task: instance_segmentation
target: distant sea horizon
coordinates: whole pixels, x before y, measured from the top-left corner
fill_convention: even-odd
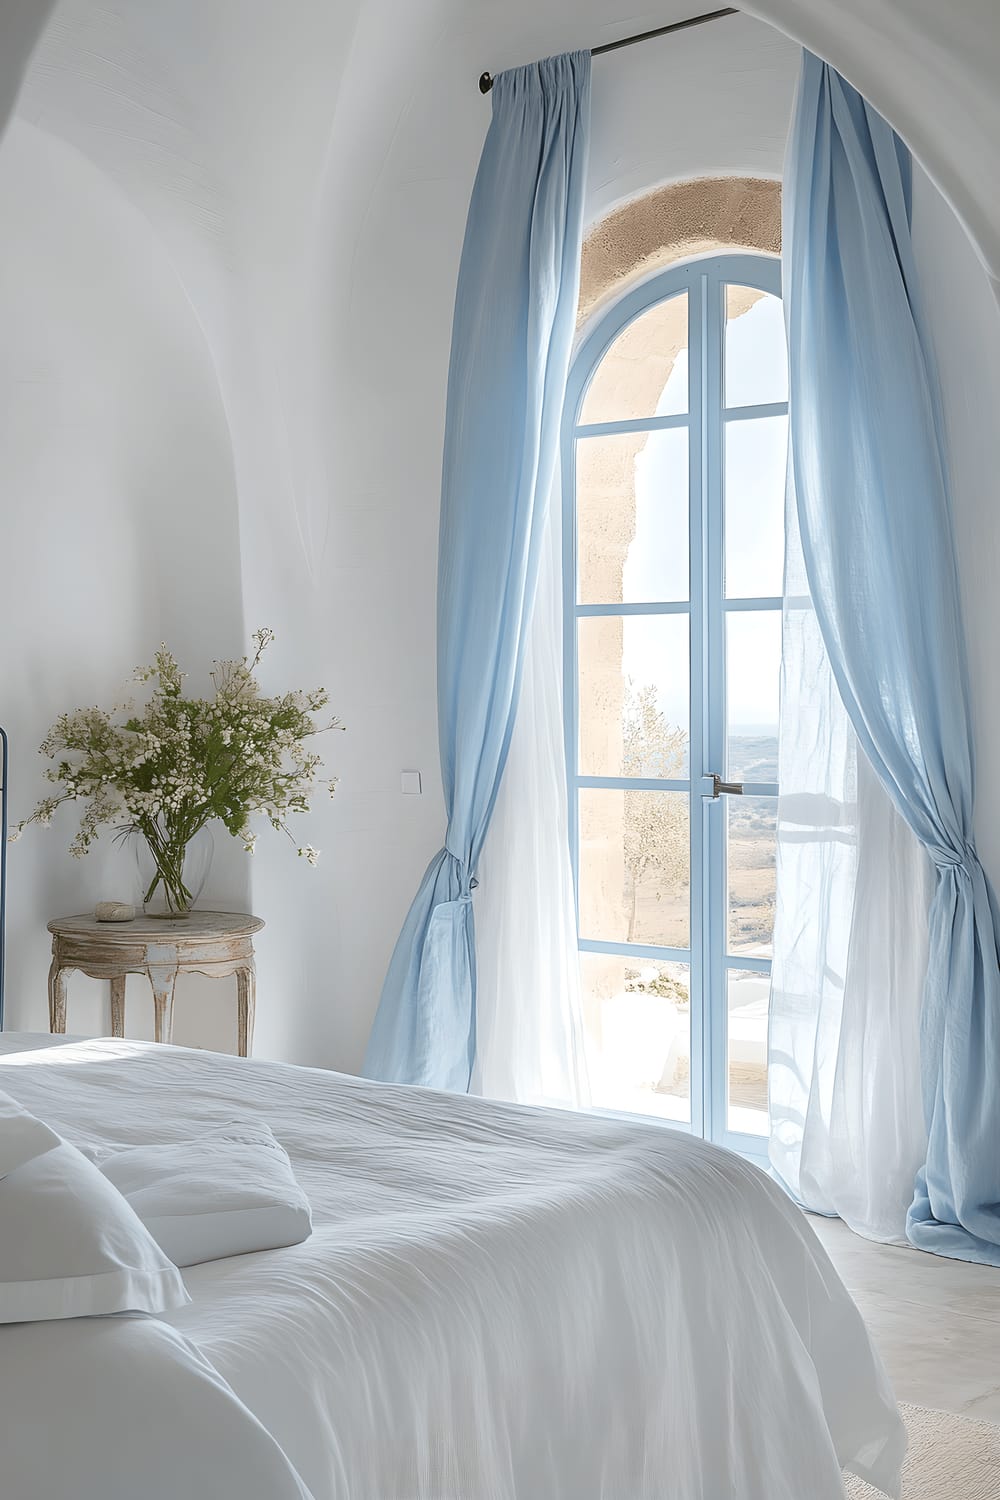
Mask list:
[[[728,750],[728,774],[748,782],[775,783],[778,779],[778,742],[776,725],[764,726],[736,726],[730,731]]]

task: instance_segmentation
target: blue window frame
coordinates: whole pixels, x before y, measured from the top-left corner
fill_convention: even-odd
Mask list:
[[[571,368],[563,431],[566,739],[571,839],[582,963],[623,992],[584,1000],[606,1032],[602,1046],[650,1056],[654,1074],[665,1050],[679,1084],[646,1078],[640,1089],[595,1089],[595,1106],[651,1115],[754,1156],[765,1152],[766,1011],[770,969],[767,904],[773,897],[773,826],[777,792],[777,675],[780,647],[784,450],[788,401],[777,259],[731,254],[674,266],[627,293],[586,332]],[[641,848],[670,849],[677,868],[687,815],[688,881],[641,898],[650,932],[635,922]],[[612,352],[646,318],[633,367],[652,366],[645,402],[623,392]],[[625,668],[626,656],[657,680],[637,696]],[[631,1016],[620,1042],[603,1021],[616,1007]],[[595,915],[593,893],[612,885],[611,920]],[[724,782],[742,780],[742,799],[720,795],[712,773]],[[673,1041],[661,1025],[658,1001],[672,1008]],[[630,457],[642,448],[644,499]],[[657,725],[652,739],[641,730],[643,705]],[[616,494],[628,513],[622,528]]]

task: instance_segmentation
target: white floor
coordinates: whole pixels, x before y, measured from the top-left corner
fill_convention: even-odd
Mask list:
[[[842,1222],[809,1215],[809,1221],[826,1248],[865,1319],[889,1373],[897,1399],[984,1420],[1000,1422],[1000,1269],[949,1260],[910,1249],[873,1243],[853,1234]]]

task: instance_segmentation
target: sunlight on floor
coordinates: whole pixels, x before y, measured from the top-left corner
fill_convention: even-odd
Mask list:
[[[624,985],[611,995],[592,995],[587,1005],[589,1054],[593,1103],[598,1107],[683,1123],[690,1122],[690,1013],[686,964],[637,960],[624,969]],[[769,979],[765,975],[731,970],[729,980],[728,1037],[729,1097],[729,1129],[756,1135],[767,1134],[767,1020]],[[607,961],[596,955],[584,955],[607,972]]]

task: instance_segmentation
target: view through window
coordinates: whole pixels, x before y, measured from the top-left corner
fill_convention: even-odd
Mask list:
[[[759,1150],[767,1127],[767,1010],[775,896],[775,831],[787,386],[778,261],[763,256],[733,255],[673,267],[622,298],[585,340],[571,377],[564,458],[567,531],[567,750],[586,1028],[595,1106],[666,1119],[744,1149]]]

